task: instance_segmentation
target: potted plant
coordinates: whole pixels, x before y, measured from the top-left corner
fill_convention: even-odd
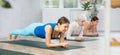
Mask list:
[[[82,15],[85,15],[87,19],[85,20],[89,20],[90,16],[91,12],[90,14],[91,6],[91,5],[89,1],[86,1],[82,3],[82,9],[83,7]]]
[[[91,10],[91,14],[90,18],[95,17],[93,16],[97,16],[98,11],[96,7],[97,3],[97,0],[91,0],[91,2],[93,6],[93,8]]]
[[[4,7],[5,8],[11,8],[11,6],[9,2],[5,0],[0,0],[0,6]]]
[[[91,5],[89,4],[91,3],[87,1],[87,2],[82,3],[82,7],[84,11],[89,10],[90,10]]]

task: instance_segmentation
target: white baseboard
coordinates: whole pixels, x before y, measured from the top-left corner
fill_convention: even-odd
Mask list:
[[[110,30],[110,32],[120,32],[120,30]],[[98,30],[98,32],[104,32],[104,30]]]

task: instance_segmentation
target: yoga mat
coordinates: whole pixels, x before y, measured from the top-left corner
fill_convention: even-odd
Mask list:
[[[14,51],[2,49],[0,49],[0,55],[32,55],[34,54],[25,53]]]
[[[92,41],[96,41],[100,39],[91,38],[87,38],[84,40],[73,40],[67,39],[67,41],[74,41],[81,42]]]
[[[7,43],[19,45],[31,47],[39,48],[51,50],[60,51],[69,50],[73,49],[86,48],[83,46],[79,46],[75,45],[77,46],[71,45],[70,44],[68,48],[57,47],[53,48],[47,48],[45,44],[45,42],[36,41],[26,40],[18,40],[16,41],[9,42],[7,41],[0,41],[0,43]]]

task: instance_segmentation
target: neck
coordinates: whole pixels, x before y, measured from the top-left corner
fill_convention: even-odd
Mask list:
[[[93,26],[92,22],[90,22],[90,26]]]
[[[56,25],[55,27],[55,31],[60,32],[60,30],[58,26]]]

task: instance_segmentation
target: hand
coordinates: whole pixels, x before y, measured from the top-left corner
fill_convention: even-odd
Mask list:
[[[83,37],[76,37],[75,40],[80,41],[81,40],[85,40],[85,38]]]
[[[68,48],[68,43],[66,41],[65,43],[61,43],[62,47],[67,48]]]

